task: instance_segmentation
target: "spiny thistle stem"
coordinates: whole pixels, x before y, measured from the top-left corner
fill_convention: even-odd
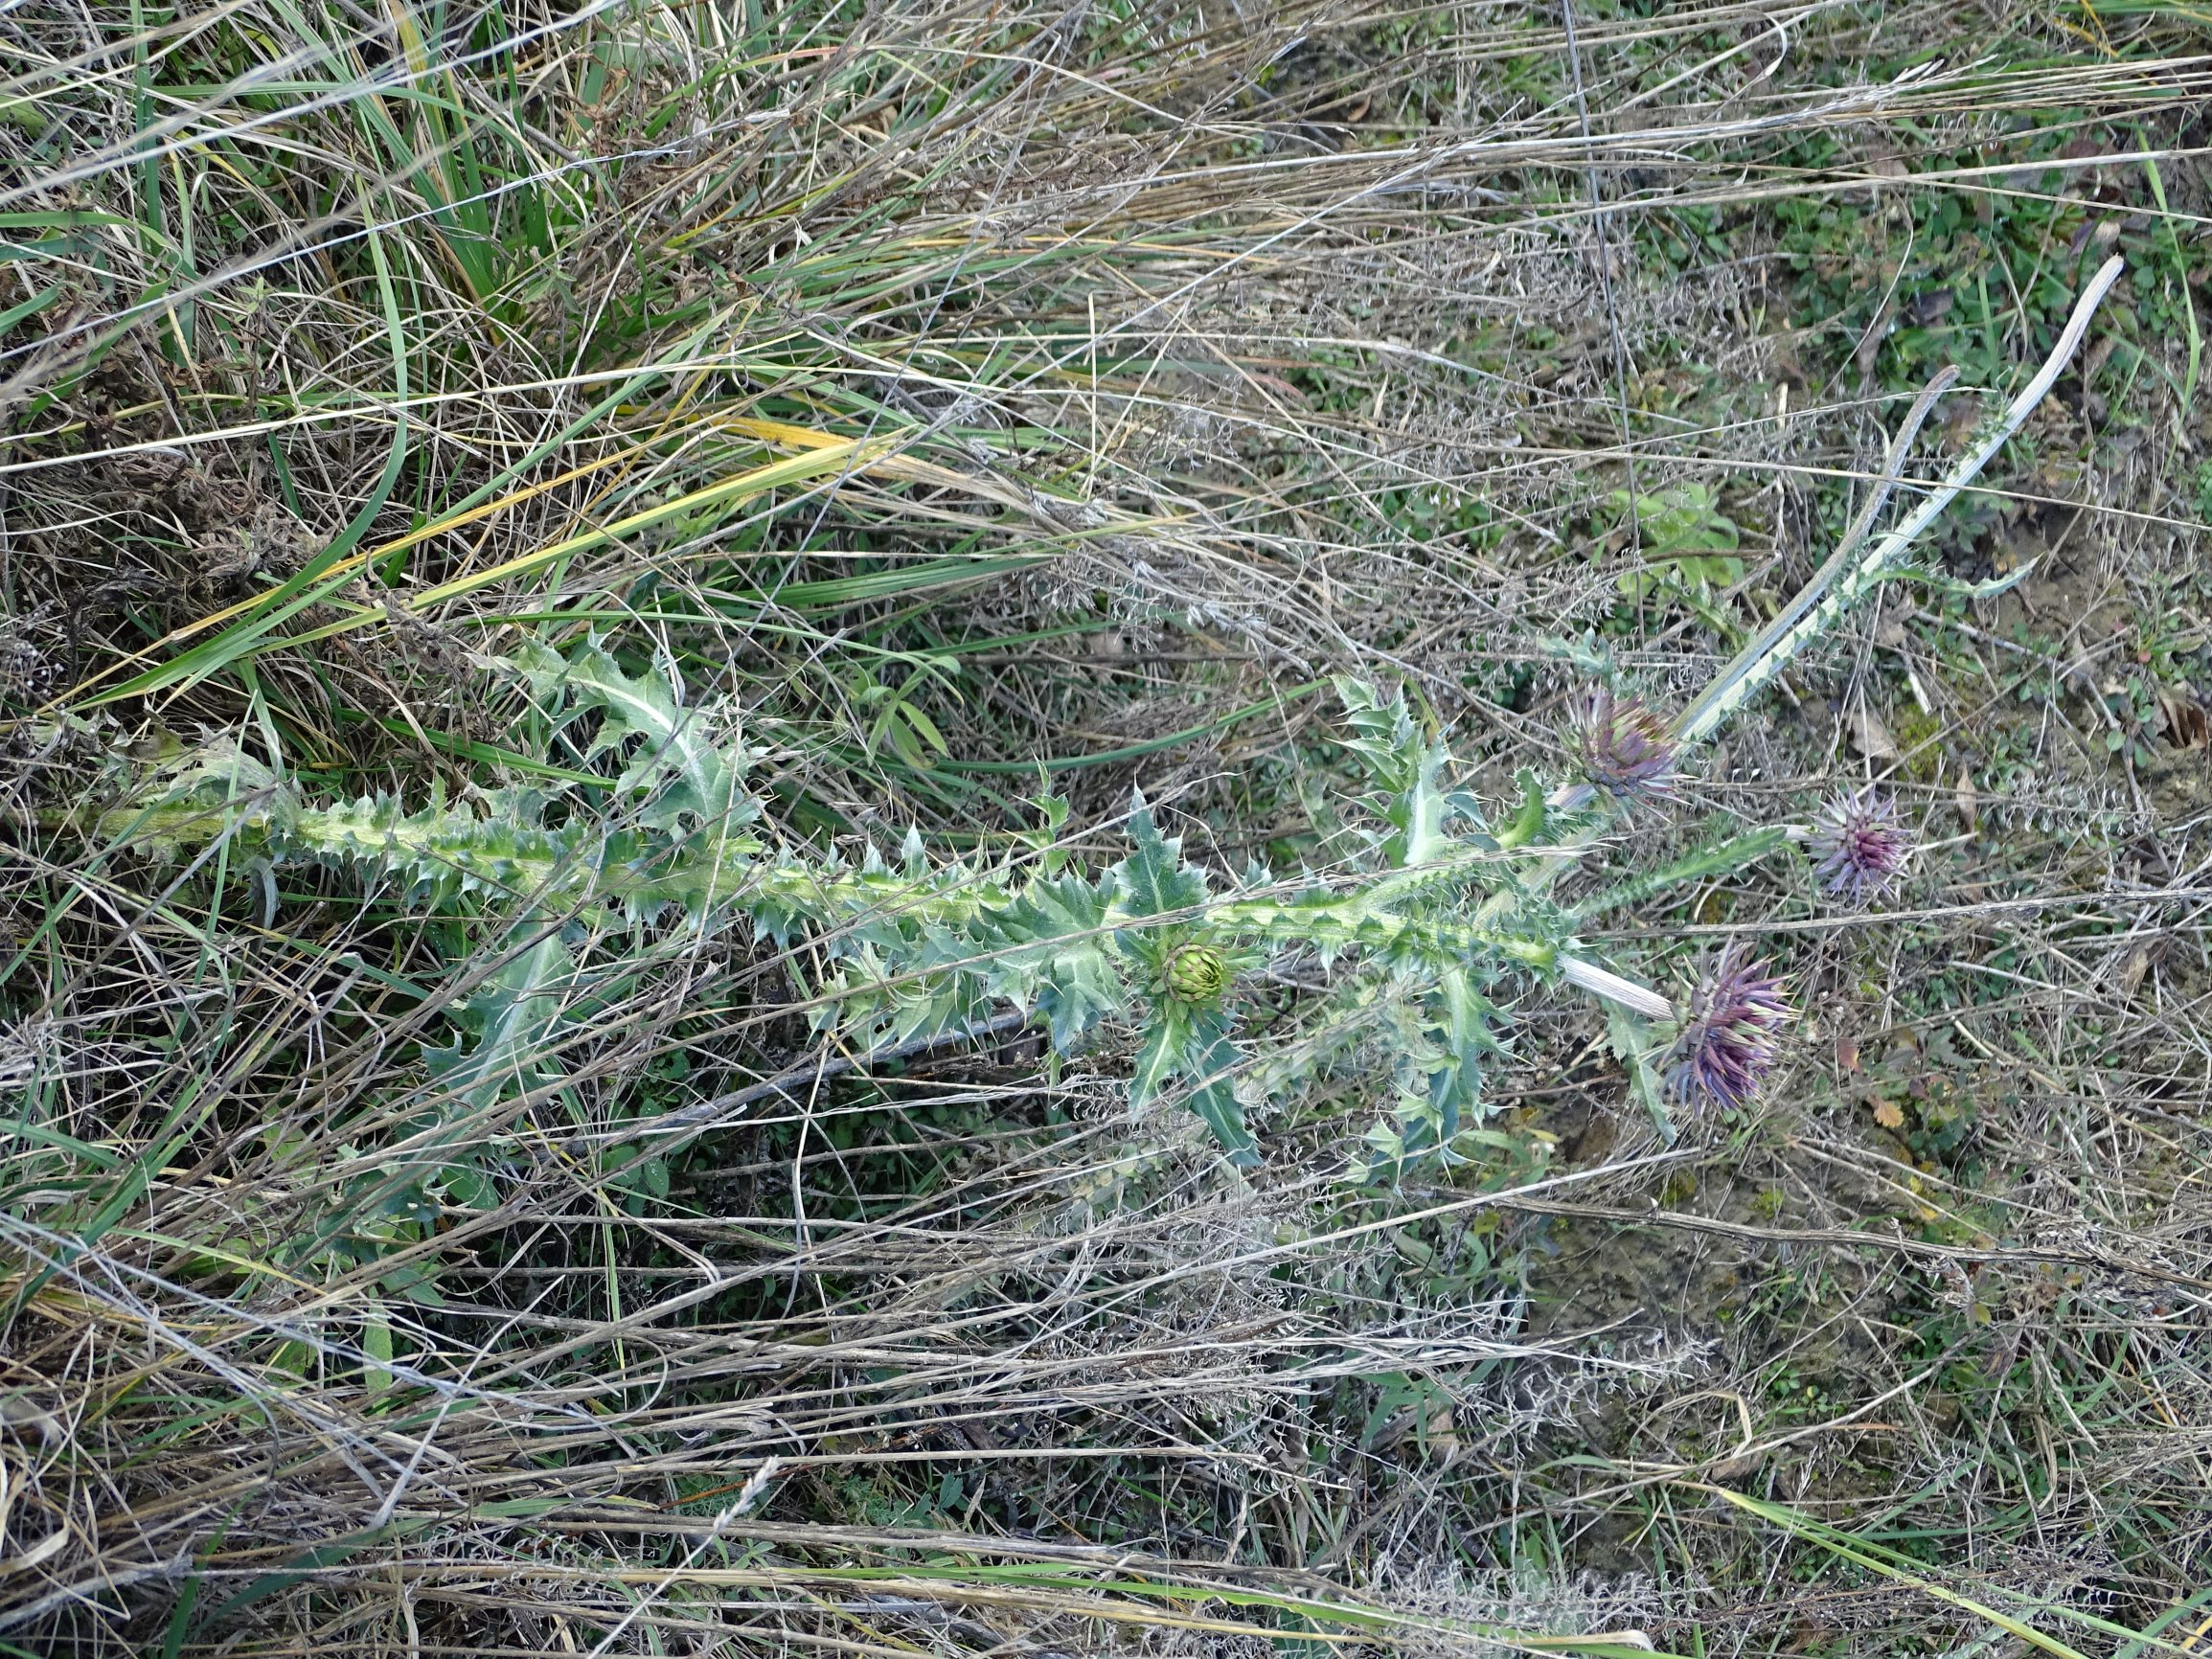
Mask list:
[[[2105,296],[2125,270],[2125,259],[2115,254],[2092,276],[2041,370],[2013,400],[1993,431],[1961,460],[1912,513],[1862,554],[1855,555],[1856,538],[1851,534],[1785,610],[1728,664],[1676,720],[1674,733],[1683,742],[1700,741],[1782,670],[1807,644],[1826,631],[1848,608],[1893,571],[1916,540],[1986,466],[2043,399],[2070,361]],[[1946,370],[1922,393],[1891,450],[1883,481],[1859,517],[1868,525],[1902,466],[1904,452],[1935,399],[1956,377],[1956,370]]]
[[[1897,572],[1909,548],[1957,496],[1968,488],[2042,401],[2073,357],[2105,297],[2126,269],[2124,258],[2114,254],[2097,270],[2079,297],[2057,341],[2038,373],[2013,400],[1990,434],[1962,459],[1912,513],[1864,553],[1861,544],[1901,476],[1911,445],[1939,398],[1959,378],[1955,367],[1946,367],[1919,394],[1890,445],[1875,487],[1831,556],[1783,610],[1724,667],[1666,728],[1676,750],[1666,755],[1669,769],[1680,749],[1710,737],[1871,590]],[[1591,772],[1585,759],[1585,778],[1559,785],[1547,799],[1547,807],[1564,812],[1584,811],[1604,797],[1616,804],[1622,793]],[[1560,856],[1551,861],[1545,878],[1555,881],[1574,865],[1570,855],[1596,839],[1606,829],[1600,821],[1562,840]],[[1586,715],[1569,743],[1585,757],[1591,743]],[[1979,592],[1994,593],[2019,581],[2032,568],[2032,562]]]
[[[498,893],[553,915],[598,902],[642,916],[675,906],[696,917],[740,908],[785,933],[796,922],[826,929],[869,925],[968,934],[1016,912],[1041,882],[1019,882],[950,863],[920,873],[885,868],[840,869],[801,858],[765,858],[757,840],[736,837],[722,852],[640,858],[617,837],[587,852],[562,833],[510,825],[448,807],[398,816],[388,803],[366,800],[328,809],[258,810],[232,821],[243,848],[341,865],[374,864],[420,884]],[[1311,885],[1245,897],[1204,899],[1185,909],[1149,913],[1102,893],[1093,926],[1102,933],[1178,927],[1225,944],[1377,951],[1455,960],[1487,950],[1531,966],[1553,966],[1557,949],[1541,938],[1402,903],[1429,884],[1404,879],[1411,872],[1339,891]]]

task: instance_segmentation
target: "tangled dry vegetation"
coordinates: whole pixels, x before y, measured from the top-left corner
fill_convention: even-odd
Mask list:
[[[608,0],[581,5],[133,4],[0,8],[0,1644],[20,1654],[1493,1651],[2170,1655],[2212,1641],[2212,1262],[2206,705],[2212,698],[2206,12],[2162,0],[1575,6]],[[1927,575],[1857,611],[1695,765],[1677,799],[1608,838],[1581,896],[1875,781],[1921,848],[1902,882],[1856,909],[1821,902],[1802,860],[1714,875],[1616,910],[1583,934],[1677,983],[1732,938],[1787,966],[1800,1017],[1754,1105],[1653,1122],[1591,1003],[1544,989],[1516,1004],[1451,1158],[1347,1176],[1406,1036],[1385,998],[1326,1028],[1335,1063],[1251,1104],[1258,1162],[1232,1165],[1172,1088],[1131,1110],[1141,1034],[1117,1014],[1063,1055],[1015,1014],[854,1045],[816,1016],[860,968],[831,933],[533,910],[519,892],[271,856],[243,828],[275,794],[664,829],[611,736],[528,665],[604,654],[749,770],[762,857],[1114,859],[1136,784],[1205,871],[1319,862],[1358,838],[1331,675],[1400,684],[1477,802],[1564,761],[1566,709],[1599,678],[1677,706],[1821,561],[1921,384],[1958,365],[1909,477],[1933,477],[2045,352],[2089,269],[2116,251],[2128,269],[2061,387],[1940,531]],[[1325,989],[1315,955],[1234,967],[1255,1072]],[[143,808],[191,788],[206,832],[159,831]]]

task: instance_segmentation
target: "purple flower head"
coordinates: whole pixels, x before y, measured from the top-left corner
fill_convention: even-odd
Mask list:
[[[1609,688],[1601,687],[1582,701],[1571,743],[1585,782],[1621,801],[1668,795],[1672,790],[1678,749],[1662,718],[1635,696],[1617,697]]]
[[[1895,880],[1914,847],[1908,832],[1898,821],[1895,802],[1867,787],[1827,803],[1816,816],[1811,843],[1820,879],[1830,893],[1842,895],[1855,904],[1884,892]]]
[[[1780,978],[1753,960],[1740,941],[1726,947],[1690,999],[1686,1020],[1675,1050],[1677,1058],[1667,1077],[1668,1091],[1685,1103],[1708,1102],[1725,1109],[1741,1108],[1751,1100],[1779,1057],[1779,1031],[1793,1015]]]

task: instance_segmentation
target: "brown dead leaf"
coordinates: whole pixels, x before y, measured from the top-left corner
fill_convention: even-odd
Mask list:
[[[1902,756],[1894,739],[1879,716],[1865,702],[1855,704],[1849,715],[1850,735],[1855,745],[1862,756],[1874,761],[1890,761],[1900,760]]]
[[[1862,381],[1871,381],[1881,342],[1886,334],[1890,317],[1886,308],[1861,336],[1854,351],[1855,365]]]
[[[1877,1102],[1873,1109],[1875,1120],[1881,1126],[1892,1130],[1903,1129],[1905,1121],[1903,1110],[1894,1101],[1883,1099]]]
[[[1954,805],[1967,833],[1972,834],[1977,830],[1978,808],[1978,797],[1972,781],[1971,771],[1962,763],[1954,788]]]
[[[2146,946],[2138,944],[2123,962],[2113,976],[2112,983],[2114,990],[2123,1002],[2132,999],[2140,986],[2150,965],[2150,955]]]
[[[1910,326],[1927,327],[1938,322],[1950,313],[1956,300],[1956,290],[1950,288],[1926,289],[1907,301],[1902,307],[1903,315]]]
[[[2168,742],[2178,749],[2190,750],[2212,747],[2212,714],[2194,697],[2161,684],[2156,687],[2156,694],[2164,721],[2164,734]]]

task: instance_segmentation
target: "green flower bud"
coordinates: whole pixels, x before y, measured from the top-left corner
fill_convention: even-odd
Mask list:
[[[1184,945],[1171,958],[1166,970],[1166,988],[1170,995],[1183,1002],[1202,1005],[1217,1001],[1228,986],[1231,976],[1228,965],[1220,951],[1200,945]]]

